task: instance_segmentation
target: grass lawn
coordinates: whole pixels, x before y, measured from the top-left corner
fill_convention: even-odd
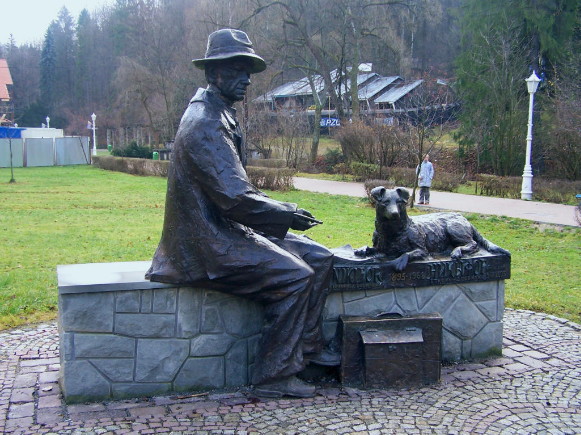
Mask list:
[[[0,330],[56,317],[57,297],[56,266],[60,264],[149,260],[157,245],[162,227],[166,180],[158,177],[140,177],[101,170],[86,166],[69,167],[15,168],[15,184],[9,184],[10,169],[0,168]],[[494,217],[468,216],[482,233],[494,242],[512,251],[512,278],[506,282],[506,306],[542,311],[581,322],[581,263],[580,259],[581,229],[559,231],[551,228],[541,231],[528,221]],[[349,243],[357,247],[369,244],[373,230],[374,211],[365,201],[348,197],[292,191],[285,193],[270,193],[277,199],[299,203],[302,207],[310,210],[325,223],[309,231],[310,237],[332,248]]]

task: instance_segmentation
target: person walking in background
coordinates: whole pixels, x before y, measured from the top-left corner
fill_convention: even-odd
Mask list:
[[[429,160],[429,154],[426,154],[422,163],[415,169],[419,174],[418,178],[420,190],[419,196],[419,200],[418,204],[424,204],[428,205],[430,200],[430,189],[432,180],[434,175],[434,171],[432,163]]]

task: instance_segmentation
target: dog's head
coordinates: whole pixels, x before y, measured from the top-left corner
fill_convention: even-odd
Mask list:
[[[375,203],[377,217],[382,219],[391,220],[399,220],[407,218],[406,206],[410,195],[406,188],[400,187],[393,189],[387,189],[382,186],[374,188],[371,192],[371,196]]]

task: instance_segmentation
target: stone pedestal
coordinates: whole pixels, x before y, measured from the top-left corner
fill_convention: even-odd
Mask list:
[[[154,395],[174,391],[185,391],[246,385],[250,377],[263,319],[263,311],[260,305],[240,298],[205,289],[172,286],[148,281],[143,278],[150,262],[130,262],[58,266],[59,296],[59,323],[62,391],[67,402],[73,402]],[[324,332],[327,339],[334,337],[339,315],[371,316],[382,313],[396,312],[404,315],[439,312],[443,318],[442,352],[445,360],[470,359],[502,351],[502,315],[504,307],[504,281],[510,270],[510,260],[502,273],[494,266],[496,259],[490,256],[477,265],[476,259],[469,259],[472,263],[441,261],[414,263],[403,273],[395,273],[379,259],[357,260],[339,252],[331,290],[324,312]],[[422,279],[421,286],[399,287],[414,279]],[[477,275],[485,281],[470,282]]]

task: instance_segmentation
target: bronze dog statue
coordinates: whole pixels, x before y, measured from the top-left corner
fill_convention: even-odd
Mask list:
[[[403,270],[409,261],[418,260],[429,258],[431,254],[450,255],[454,260],[468,254],[473,254],[482,248],[491,253],[510,255],[510,252],[492,243],[483,237],[469,221],[459,213],[433,213],[412,218],[408,217],[406,209],[409,193],[405,188],[386,189],[382,185],[371,190],[371,195],[375,202],[376,210],[375,230],[372,237],[373,248],[365,247],[358,250],[354,253],[359,256],[367,256],[379,253],[385,254],[389,258],[396,258],[393,262],[394,268],[399,271]]]

